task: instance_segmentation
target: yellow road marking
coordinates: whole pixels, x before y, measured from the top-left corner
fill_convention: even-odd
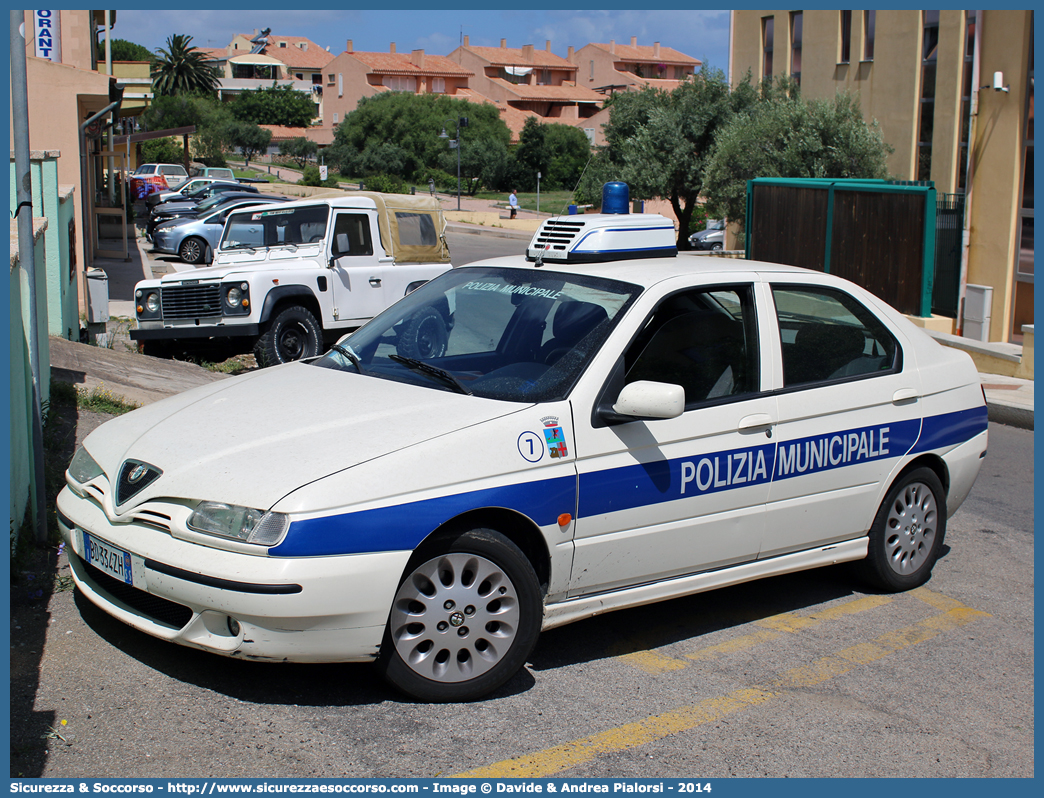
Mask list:
[[[891,596],[865,596],[828,608],[803,615],[789,612],[767,617],[753,622],[760,630],[686,654],[683,659],[652,651],[638,651],[619,656],[619,659],[649,674],[658,674],[680,669],[689,666],[687,660],[705,660],[738,652],[779,637],[780,633],[796,633],[827,621],[862,612],[887,604],[893,600]],[[643,635],[643,640],[648,639],[649,635]]]
[[[781,636],[780,632],[761,630],[706,647],[684,656],[688,659],[695,660],[703,660],[715,658],[719,656],[731,654],[750,648],[762,642],[767,642]]]
[[[712,698],[543,750],[462,773],[457,776],[491,778],[548,777],[608,753],[630,749],[685,731],[784,695],[786,690],[817,685],[901,650],[918,644],[978,619],[991,616],[940,594],[924,591],[928,596],[915,592],[916,597],[936,607],[946,607],[940,614],[884,634],[872,641],[857,644],[803,666],[785,671],[765,685],[737,689],[724,696]]]

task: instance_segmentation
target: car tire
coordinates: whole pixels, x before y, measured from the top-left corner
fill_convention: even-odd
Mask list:
[[[397,345],[398,354],[408,357],[425,360],[438,358],[445,355],[448,341],[448,333],[445,320],[439,310],[429,306],[415,313],[404,326]]]
[[[710,250],[713,251],[717,251],[722,250],[723,247],[721,242],[716,242],[711,245]]]
[[[291,305],[278,311],[268,324],[264,332],[255,344],[254,353],[258,366],[263,367],[296,361],[319,354],[322,346],[322,330],[314,315],[304,307],[297,305]]]
[[[940,480],[934,471],[925,466],[902,474],[889,490],[878,511],[870,531],[867,558],[861,563],[863,578],[876,587],[891,592],[905,591],[920,586],[928,580],[942,547],[946,528],[946,495]]]
[[[207,248],[207,244],[204,240],[197,237],[191,237],[183,241],[179,248],[179,256],[182,261],[193,265],[201,263],[205,258],[205,253]]]
[[[537,642],[542,622],[542,595],[533,565],[513,542],[494,530],[479,528],[440,538],[418,550],[410,560],[395,596],[376,666],[386,679],[402,692],[425,702],[463,702],[477,699],[501,687],[522,668]]]

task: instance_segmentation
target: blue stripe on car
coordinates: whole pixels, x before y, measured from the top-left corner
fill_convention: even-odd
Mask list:
[[[293,521],[282,544],[268,550],[270,555],[291,557],[365,553],[413,549],[432,531],[447,520],[476,507],[499,507],[517,511],[541,526],[556,524],[558,516],[576,506],[576,477],[567,476],[502,486],[375,509]]]
[[[468,510],[487,507],[509,508],[531,519],[539,526],[553,526],[560,514],[576,507],[580,519],[839,468],[956,445],[970,440],[988,428],[986,406],[931,417],[852,429],[798,439],[623,467],[565,477],[542,479],[367,510],[293,521],[283,542],[268,551],[271,556],[300,557],[412,550],[438,526]]]

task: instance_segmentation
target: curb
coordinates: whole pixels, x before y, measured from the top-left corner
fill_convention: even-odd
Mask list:
[[[989,422],[990,421],[1033,431],[1034,427],[1034,410],[1011,404],[987,400]]]
[[[460,223],[447,223],[447,230],[451,230],[456,233],[476,235],[488,235],[497,237],[528,241],[532,239],[533,234],[522,231],[513,231],[502,229],[477,226],[467,226]]]

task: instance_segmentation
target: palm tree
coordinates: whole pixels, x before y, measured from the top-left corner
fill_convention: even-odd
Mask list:
[[[199,50],[189,44],[193,37],[176,33],[167,39],[167,50],[159,49],[157,55],[153,58],[150,71],[155,96],[194,93],[211,93],[217,90],[220,78],[218,71]]]

